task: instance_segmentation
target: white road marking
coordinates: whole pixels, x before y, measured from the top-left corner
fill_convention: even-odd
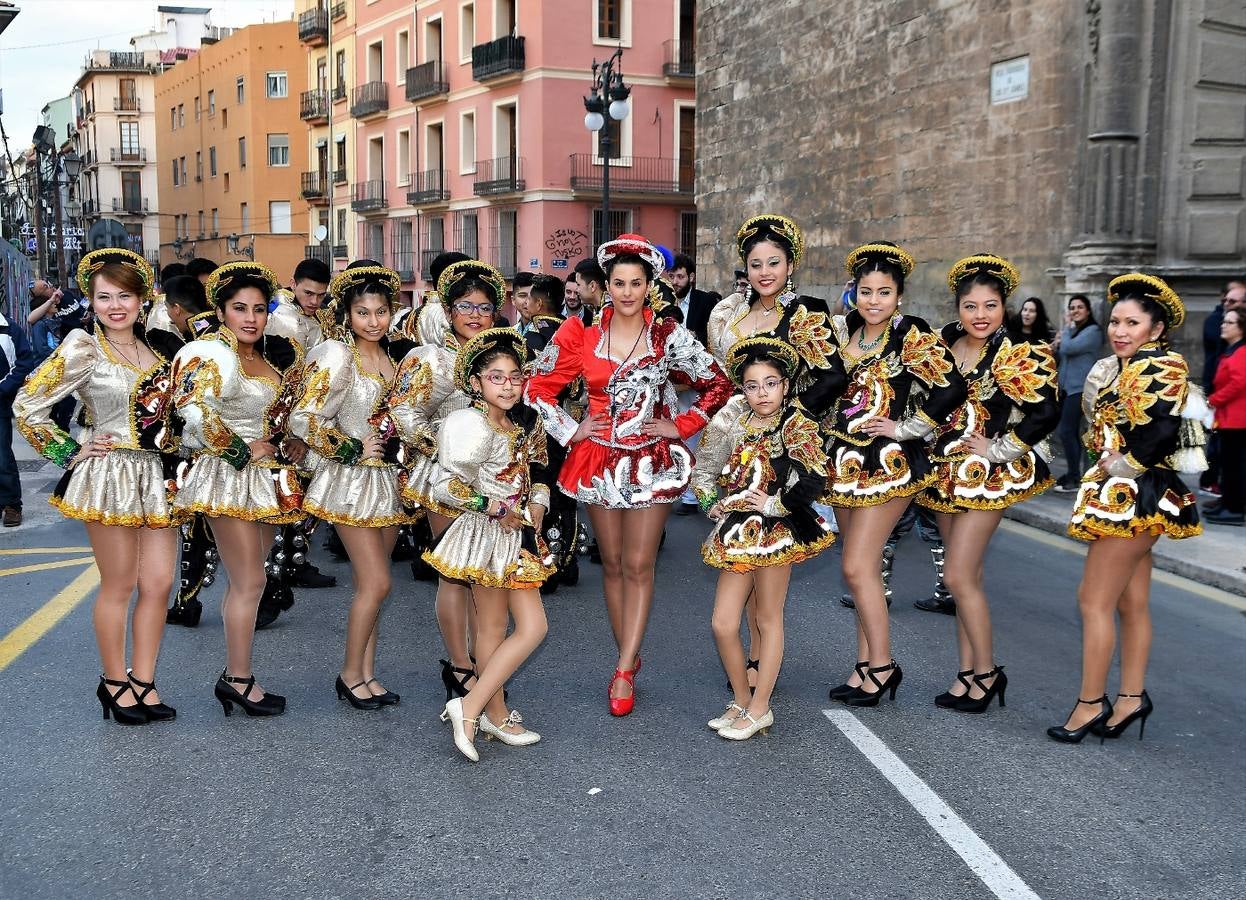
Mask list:
[[[825,709],[823,713],[891,783],[936,832],[965,862],[995,897],[1010,900],[1041,900],[1022,878],[979,837],[968,824],[869,729],[847,710]]]

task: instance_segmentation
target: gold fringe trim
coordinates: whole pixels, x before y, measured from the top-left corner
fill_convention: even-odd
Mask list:
[[[50,497],[48,503],[65,517],[89,523],[123,527],[160,529],[178,526],[189,519],[189,515],[183,517],[176,511],[167,516],[112,513],[95,509],[74,507],[57,497]]]
[[[939,512],[952,514],[969,510],[1001,510],[1039,495],[1045,492],[1055,485],[1055,479],[1049,475],[1046,479],[1022,490],[1011,492],[1004,497],[993,500],[970,499],[955,497],[948,500],[941,496],[937,497],[928,492],[916,498],[915,502],[924,507]]]
[[[1135,538],[1147,533],[1157,536],[1166,536],[1178,540],[1201,535],[1203,531],[1202,524],[1180,525],[1161,513],[1156,513],[1142,519],[1132,519],[1126,524],[1107,523],[1097,520],[1084,521],[1080,524],[1070,523],[1067,529],[1068,536],[1085,541],[1093,541],[1103,537]]]
[[[346,513],[327,509],[316,503],[305,500],[302,507],[303,513],[335,525],[355,527],[380,528],[406,524],[412,521],[411,516],[401,512],[394,514],[361,518],[351,516]]]
[[[723,550],[721,543],[715,540],[711,546],[709,542],[702,545],[702,557],[704,562],[714,568],[740,573],[746,573],[761,568],[768,568],[801,563],[818,555],[834,543],[837,535],[828,531],[823,537],[806,544],[798,544],[780,551],[753,558],[748,563],[737,560]]]
[[[201,502],[197,502],[186,506],[180,506],[175,509],[178,515],[199,513],[211,518],[220,517],[237,519],[245,521],[276,525],[294,524],[302,521],[306,516],[302,509],[283,511],[276,507],[253,509],[229,505],[225,506],[217,506]]]
[[[828,505],[849,508],[867,508],[880,505],[890,500],[902,497],[910,497],[927,488],[936,481],[937,473],[931,472],[920,480],[890,488],[879,494],[860,496],[855,494],[838,492],[831,488],[819,501]]]
[[[533,576],[540,575],[539,580],[513,580],[512,576],[520,573],[511,573],[511,576],[499,576],[492,572],[476,567],[465,567],[451,566],[438,559],[433,550],[427,550],[420,557],[446,579],[464,581],[470,584],[484,587],[517,590],[538,588],[557,571],[555,566],[539,566],[538,570],[529,573]]]

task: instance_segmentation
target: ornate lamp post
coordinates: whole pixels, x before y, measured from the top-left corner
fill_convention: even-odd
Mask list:
[[[586,111],[583,124],[591,132],[599,132],[599,153],[603,168],[602,207],[602,242],[611,239],[609,198],[610,186],[610,164],[613,142],[606,117],[620,122],[628,116],[630,109],[628,102],[631,90],[624,83],[621,68],[622,47],[620,47],[605,61],[599,64],[595,59],[592,66],[593,78],[590,95],[583,98]]]

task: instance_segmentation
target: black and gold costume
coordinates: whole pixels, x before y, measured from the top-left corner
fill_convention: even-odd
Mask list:
[[[934,483],[916,501],[922,505],[940,512],[952,513],[967,509],[1003,509],[1048,490],[1054,483],[1046,462],[1036,448],[1054,429],[1060,420],[1055,361],[1047,344],[1013,343],[1002,329],[986,341],[972,371],[965,373],[969,397],[953,414],[950,420],[938,429],[929,456],[936,463]],[[977,432],[992,440],[985,457],[970,451],[963,440],[966,435]],[[942,340],[950,347],[962,332],[955,322],[942,329]]]
[[[178,517],[171,504],[169,460],[159,451],[168,438],[168,407],[170,392],[170,362],[153,349],[156,362],[143,372],[116,354],[97,323],[93,333],[78,328],[70,332],[54,352],[30,375],[16,397],[13,410],[16,427],[43,457],[67,469],[48,502],[69,518],[115,526],[164,528],[177,523]],[[83,403],[86,424],[76,439],[56,425],[51,416],[52,406],[75,393]],[[99,434],[112,434],[116,439],[111,452],[74,463],[80,448]]]
[[[857,310],[833,317],[831,326],[849,381],[831,416],[827,503],[849,507],[866,507],[914,494],[931,484],[935,474],[923,440],[966,400],[967,389],[948,347],[923,319],[897,313],[888,324],[877,347],[856,358],[843,351],[853,333],[863,325],[863,318]],[[861,429],[873,417],[889,418],[899,422],[896,438],[869,435]]]
[[[1088,377],[1083,395],[1083,409],[1090,426],[1086,434],[1086,446],[1095,454],[1114,449],[1125,455],[1106,469],[1100,462],[1084,474],[1067,531],[1071,536],[1087,541],[1103,537],[1131,537],[1148,533],[1182,539],[1202,533],[1195,497],[1173,468],[1170,459],[1179,449],[1180,415],[1188,394],[1188,367],[1182,356],[1157,343],[1150,343],[1127,361],[1112,357],[1097,362]]]

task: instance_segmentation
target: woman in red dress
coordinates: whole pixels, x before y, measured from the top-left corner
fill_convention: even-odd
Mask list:
[[[603,308],[598,324],[587,325],[578,317],[568,317],[536,361],[525,391],[525,401],[542,415],[547,432],[570,450],[560,473],[559,488],[586,505],[601,552],[606,603],[619,654],[608,692],[611,714],[627,715],[634,707],[634,677],[640,666],[640,650],[652,602],[655,559],[670,505],[680,497],[690,480],[693,458],[682,441],[700,431],[732,394],[732,385],[719,365],[689,331],[670,318],[656,318],[645,302],[650,286],[665,266],[662,254],[642,236],[626,234],[599,247],[598,260],[607,273],[610,303]],[[562,389],[583,375],[589,390],[588,414],[578,424],[557,402]],[[679,415],[673,380],[690,386],[700,394],[696,405]]]

